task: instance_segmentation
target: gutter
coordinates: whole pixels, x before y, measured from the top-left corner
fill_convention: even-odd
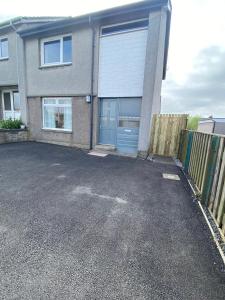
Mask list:
[[[16,35],[16,57],[17,73],[17,80],[18,90],[19,88],[19,65],[18,58],[19,60],[18,53],[18,39],[17,30],[15,26],[16,25],[14,25],[12,20],[10,20],[9,23],[10,27],[15,31]]]

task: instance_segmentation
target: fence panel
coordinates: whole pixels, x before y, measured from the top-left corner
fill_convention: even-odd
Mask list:
[[[201,197],[201,201],[208,209],[213,216],[222,234],[225,235],[225,136],[191,131],[186,130],[182,130],[180,136],[180,142],[178,156],[183,165],[184,169],[191,177]]]
[[[179,148],[180,130],[186,129],[187,123],[187,115],[181,114],[183,115],[165,114],[154,114],[153,117],[151,135],[151,143],[149,153],[154,154],[165,156],[176,157],[178,153]]]

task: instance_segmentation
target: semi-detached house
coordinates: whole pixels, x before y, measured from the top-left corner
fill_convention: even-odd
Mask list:
[[[47,21],[43,24],[24,28],[16,28],[13,33],[17,40],[17,64],[15,56],[11,57],[10,44],[10,33],[0,37],[0,49],[4,56],[0,60],[0,87],[2,91],[2,102],[1,109],[3,118],[20,116],[29,129],[32,140],[75,146],[88,149],[98,146],[124,153],[147,155],[150,139],[150,131],[152,114],[160,112],[160,97],[162,80],[165,79],[169,38],[171,11],[171,5],[169,0],[147,0],[78,17]],[[17,71],[14,75],[9,74],[10,70],[5,64],[13,63]],[[4,58],[8,46],[8,54]],[[7,39],[8,45],[4,44]]]

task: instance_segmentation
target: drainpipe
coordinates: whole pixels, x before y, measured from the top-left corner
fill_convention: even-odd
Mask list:
[[[89,25],[91,26],[92,30],[92,52],[91,56],[92,61],[91,66],[91,83],[90,100],[90,137],[89,146],[90,150],[93,149],[93,120],[94,102],[93,90],[94,86],[94,64],[95,40],[95,31],[94,27],[92,23],[91,16],[89,16]]]
[[[19,65],[18,58],[18,39],[17,30],[12,21],[13,20],[10,20],[10,24],[11,28],[15,31],[16,35],[16,53],[17,69],[17,79],[18,89],[19,87],[19,68],[18,63]]]

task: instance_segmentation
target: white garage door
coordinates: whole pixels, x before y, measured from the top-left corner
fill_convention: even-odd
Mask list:
[[[138,97],[143,95],[143,88],[144,72],[146,52],[147,36],[148,30],[146,29],[103,36],[100,39],[99,75],[98,92],[98,97]]]

